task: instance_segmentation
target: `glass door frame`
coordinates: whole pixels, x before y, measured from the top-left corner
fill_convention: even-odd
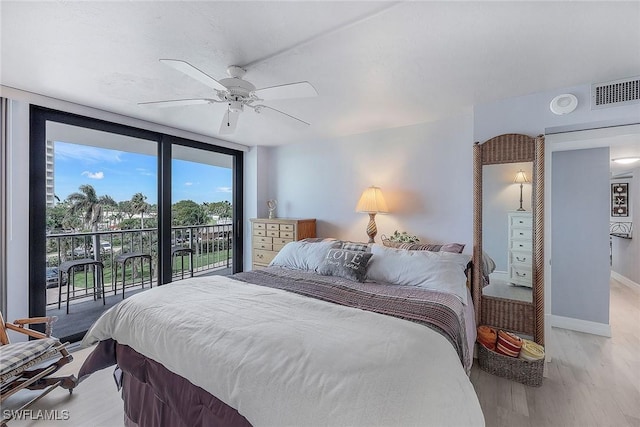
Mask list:
[[[161,285],[171,282],[171,150],[173,144],[231,155],[233,159],[233,193],[232,197],[234,234],[233,245],[233,273],[242,271],[243,263],[243,189],[244,157],[242,151],[213,145],[157,132],[47,108],[31,104],[30,108],[29,201],[29,242],[30,246],[28,279],[29,293],[29,317],[46,316],[46,287],[45,272],[40,261],[46,257],[46,184],[46,122],[50,121],[152,141],[157,144],[158,202],[158,280]],[[82,338],[74,336],[62,338],[73,340]]]

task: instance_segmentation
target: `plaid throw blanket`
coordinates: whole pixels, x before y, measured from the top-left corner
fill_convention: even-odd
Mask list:
[[[454,346],[467,373],[470,373],[472,361],[467,344],[463,305],[456,296],[411,286],[404,286],[374,283],[370,282],[360,283],[333,276],[322,276],[312,272],[275,267],[239,273],[230,277],[252,284],[275,288],[342,305],[396,317],[424,325],[440,333]]]

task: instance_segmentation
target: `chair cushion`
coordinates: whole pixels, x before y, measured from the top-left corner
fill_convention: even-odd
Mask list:
[[[12,371],[18,367],[25,365],[46,353],[60,341],[54,338],[44,338],[27,342],[23,342],[8,344],[0,347],[0,376]]]

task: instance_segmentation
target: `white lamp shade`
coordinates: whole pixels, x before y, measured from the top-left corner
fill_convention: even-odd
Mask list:
[[[530,181],[528,180],[526,175],[524,171],[520,170],[519,173],[518,171],[514,180],[514,183],[529,183]]]
[[[371,186],[364,191],[361,196],[356,207],[356,212],[375,213],[388,213],[388,208],[381,191],[380,187]]]

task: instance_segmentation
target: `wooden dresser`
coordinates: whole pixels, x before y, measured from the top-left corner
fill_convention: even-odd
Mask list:
[[[252,269],[256,269],[266,267],[271,261],[283,246],[290,242],[308,238],[316,237],[316,219],[292,219],[282,218],[268,219],[258,218],[250,220],[252,224]]]
[[[533,241],[532,228],[533,220],[531,212],[523,211],[514,211],[508,213],[509,227],[509,251],[508,264],[509,282],[521,286],[532,287],[532,253]]]

